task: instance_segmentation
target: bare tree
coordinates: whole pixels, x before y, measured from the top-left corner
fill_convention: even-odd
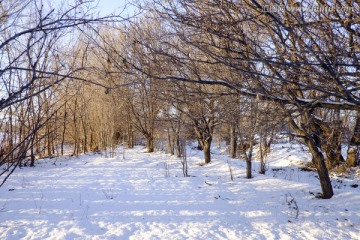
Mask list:
[[[327,134],[325,130],[327,123],[319,119],[315,110],[322,108],[338,110],[359,110],[359,103],[357,73],[359,66],[358,41],[359,33],[356,22],[359,14],[359,4],[354,1],[324,1],[281,2],[285,7],[280,9],[278,4],[270,5],[264,1],[253,0],[236,2],[230,1],[179,1],[151,1],[153,11],[172,26],[172,31],[184,45],[189,45],[202,52],[205,58],[188,55],[181,49],[173,47],[171,51],[162,49],[152,49],[159,54],[169,58],[168,62],[177,61],[183,68],[192,69],[183,59],[188,59],[213,66],[224,66],[238,78],[214,75],[209,79],[185,76],[180,74],[169,74],[166,79],[225,86],[242,95],[272,102],[282,108],[288,123],[296,134],[305,141],[313,155],[316,163],[324,198],[332,198],[333,192],[325,162],[338,162],[330,158],[340,158],[336,149],[339,144],[329,143],[339,141],[339,134]],[[312,11],[307,10],[320,5],[334,8],[332,12]],[[329,146],[326,157],[318,150],[322,147]],[[327,136],[327,144],[320,136]],[[299,11],[293,11],[293,6],[297,6]],[[172,45],[165,40],[163,45]],[[159,81],[166,78],[158,76]]]
[[[122,20],[119,16],[101,17],[94,17],[91,7],[92,1],[80,1],[70,6],[60,6],[54,7],[40,0],[30,0],[26,1],[14,0],[0,2],[1,13],[0,18],[0,51],[1,61],[0,74],[1,82],[0,86],[1,90],[0,110],[4,117],[4,125],[1,131],[9,131],[5,136],[1,144],[2,153],[0,160],[0,166],[5,166],[0,173],[2,185],[17,166],[21,165],[28,156],[30,150],[31,160],[30,166],[34,165],[35,155],[44,153],[45,148],[48,156],[55,152],[57,135],[59,123],[59,111],[64,105],[60,103],[58,92],[62,82],[69,78],[81,81],[89,81],[77,75],[84,70],[84,66],[74,65],[67,61],[69,59],[64,49],[69,49],[73,38],[82,29],[93,24]]]

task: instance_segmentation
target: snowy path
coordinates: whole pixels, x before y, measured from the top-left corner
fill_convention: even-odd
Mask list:
[[[212,164],[202,167],[197,165],[202,155],[193,150],[189,155],[191,177],[186,178],[182,177],[180,161],[161,153],[145,154],[141,148],[126,151],[124,160],[121,154],[115,158],[104,158],[99,155],[89,155],[78,158],[54,159],[46,160],[33,169],[27,168],[18,170],[0,190],[0,239],[360,239],[360,192],[354,188],[344,188],[336,191],[336,196],[330,200],[315,199],[309,192],[320,189],[312,172],[294,172],[291,179],[277,178],[271,173],[265,176],[257,175],[252,180],[244,179],[244,163],[238,160],[232,160],[235,181],[229,181],[229,174],[225,156],[218,155],[214,157]],[[299,215],[296,219],[296,213],[293,197],[299,208]],[[170,168],[167,175],[166,164]]]

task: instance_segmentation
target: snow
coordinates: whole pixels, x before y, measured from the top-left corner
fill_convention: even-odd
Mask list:
[[[213,147],[212,163],[201,167],[202,152],[188,147],[189,173],[192,177],[183,177],[180,160],[162,152],[148,153],[141,147],[123,150],[119,147],[115,158],[108,158],[99,154],[90,154],[77,157],[65,157],[41,160],[35,168],[18,169],[0,191],[0,239],[360,239],[360,189],[349,186],[360,183],[359,170],[349,178],[333,177],[335,196],[328,201],[314,197],[320,190],[316,172],[299,171],[298,165],[311,159],[304,146],[281,143],[275,145],[269,157],[268,170],[265,175],[257,174],[259,167],[257,160],[253,164],[253,179],[245,179],[245,161],[227,158],[225,148]],[[230,180],[229,167],[226,160],[230,161],[235,181]]]

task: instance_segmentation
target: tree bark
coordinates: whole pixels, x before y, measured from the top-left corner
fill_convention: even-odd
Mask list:
[[[210,150],[212,141],[212,131],[207,131],[211,128],[210,127],[203,131],[203,129],[195,127],[195,131],[198,142],[198,148],[199,150],[199,145],[203,151],[204,154],[205,164],[207,164],[211,162],[211,154]]]
[[[269,136],[268,135],[266,130],[265,129],[264,136],[264,143],[265,153],[266,155],[270,153],[271,149],[271,145],[273,141],[274,135],[274,130],[275,130],[273,126],[270,131],[270,136]],[[268,140],[268,136],[269,138]]]
[[[177,152],[177,157],[181,157],[183,152],[182,150],[180,138],[179,134],[177,132],[176,137],[176,142],[175,140]],[[186,149],[186,146],[185,147]]]
[[[134,146],[134,136],[132,124],[129,124],[127,134],[128,139],[127,137],[128,148],[133,148]]]
[[[31,142],[30,157],[30,167],[34,167],[35,165],[35,153],[34,155],[35,141],[34,143],[37,133],[35,132],[33,137],[32,138]]]
[[[171,136],[169,128],[167,128],[168,139],[168,143],[170,152],[170,154],[172,157],[175,153],[174,144],[174,142]]]
[[[197,149],[199,150],[203,150],[203,148],[202,144],[198,138],[198,144]]]
[[[74,144],[73,155],[78,156],[78,147],[79,149],[78,144],[79,146],[78,140],[79,142],[78,135],[77,118],[77,99],[75,99],[74,108],[73,116],[74,132]]]
[[[260,135],[259,148],[260,146],[260,168],[259,173],[261,174],[265,174],[265,163],[264,159],[266,154],[266,149],[267,143],[266,138],[267,138],[266,134],[266,130],[265,133]]]
[[[230,157],[232,158],[236,158],[237,146],[237,139],[236,130],[235,130],[236,128],[234,124],[231,124],[230,129]]]
[[[67,116],[67,104],[65,104],[64,108],[64,112],[63,127],[62,132],[61,147],[61,155],[64,155],[64,150],[65,136],[66,132]]]
[[[89,152],[88,151],[88,138],[87,134],[88,136],[86,125],[87,125],[84,121],[83,116],[81,116],[81,122],[83,129],[83,153]]]
[[[30,167],[34,167],[35,165],[35,156],[33,152],[33,146],[32,148],[31,152],[32,150],[30,161]]]
[[[211,143],[212,139],[211,138],[209,139],[204,141],[203,144],[203,150],[204,154],[205,164],[207,164],[211,162],[211,151],[210,153]]]
[[[47,152],[48,156],[51,156],[52,154],[52,150],[51,145],[52,143],[50,126],[47,123],[46,127],[46,131],[47,137],[46,135],[47,143]]]
[[[311,153],[316,164],[316,166],[322,190],[322,198],[327,199],[329,199],[334,195],[331,182],[325,162],[325,160],[323,155],[320,150],[316,145],[313,139],[309,138],[305,140],[305,141],[308,146]]]
[[[154,137],[151,135],[150,135],[146,137],[147,145],[147,150],[149,153],[154,152]]]
[[[325,162],[325,158],[321,151],[321,143],[319,138],[320,132],[319,134],[320,128],[315,122],[311,121],[312,117],[305,115],[304,122],[305,120],[306,124],[301,124],[302,129],[295,123],[293,119],[290,119],[288,123],[294,132],[302,136],[311,153],[313,158],[313,162],[316,167],[321,186],[322,192],[322,198],[326,199],[330,199],[334,195],[331,182]],[[305,130],[311,131],[311,134],[307,133]]]
[[[251,177],[252,179],[252,171],[251,173],[252,163],[250,158],[248,159],[246,159],[246,178],[250,179]]]
[[[250,145],[249,152],[247,155],[246,150],[244,150],[246,158],[246,178],[250,179],[251,177],[252,179],[252,170],[251,172],[252,166],[252,156],[254,141],[254,135],[252,135],[250,141]]]

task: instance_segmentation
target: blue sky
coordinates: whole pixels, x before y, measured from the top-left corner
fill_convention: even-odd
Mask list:
[[[97,0],[93,3],[95,4],[98,3],[98,7],[101,14],[102,15],[110,14],[116,12],[118,13],[123,10],[123,8],[125,5],[127,1],[125,0]],[[133,10],[131,9],[127,10],[125,14],[130,14]]]
[[[97,5],[97,9],[95,9],[95,11],[99,11],[102,16],[111,14],[112,13],[117,13],[118,15],[120,12],[122,16],[127,17],[129,14],[130,16],[134,14],[136,8],[132,5],[127,3],[133,0],[45,0],[45,2],[47,2],[51,4],[51,5],[54,4],[54,6],[60,6],[65,3],[65,6],[70,6],[74,5],[75,2],[90,2],[95,8]],[[127,10],[123,11],[126,4],[129,8]]]

